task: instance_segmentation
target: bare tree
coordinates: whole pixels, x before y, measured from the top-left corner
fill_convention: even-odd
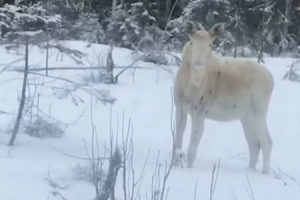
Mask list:
[[[286,17],[287,21],[290,21],[290,15],[292,6],[291,5],[291,0],[286,0],[285,15],[285,19]],[[290,22],[288,22],[284,24],[284,29],[283,34],[284,38],[287,38],[289,23]]]
[[[115,16],[117,4],[118,4],[117,0],[112,0],[112,16]]]
[[[12,133],[10,140],[8,145],[10,146],[14,145],[15,140],[19,129],[21,120],[24,107],[25,103],[26,95],[26,89],[28,73],[28,69],[29,65],[28,62],[29,56],[28,45],[28,36],[26,36],[25,43],[25,68],[23,81],[21,97],[18,113],[17,117]]]

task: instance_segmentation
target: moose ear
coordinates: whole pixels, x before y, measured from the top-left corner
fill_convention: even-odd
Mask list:
[[[188,20],[185,22],[184,31],[184,32],[188,34],[190,36],[192,36],[197,30],[196,24],[192,21]]]
[[[216,38],[221,36],[225,31],[225,23],[215,23],[217,24],[213,25],[209,31],[210,34],[212,38]]]

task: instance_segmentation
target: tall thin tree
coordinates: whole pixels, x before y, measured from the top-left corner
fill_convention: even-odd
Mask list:
[[[11,146],[13,146],[16,138],[16,136],[19,130],[20,124],[22,117],[23,112],[25,104],[26,96],[26,89],[28,73],[29,64],[28,59],[29,61],[29,52],[28,48],[29,44],[29,36],[25,36],[25,67],[23,81],[22,89],[21,98],[19,106],[17,118],[15,123],[14,126],[10,140],[8,145]]]

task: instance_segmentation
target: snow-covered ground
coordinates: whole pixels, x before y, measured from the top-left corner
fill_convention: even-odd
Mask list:
[[[72,89],[70,83],[42,76],[29,75],[30,89],[30,95],[35,91],[34,81],[38,85],[36,95],[40,94],[38,105],[42,112],[69,125],[62,138],[46,139],[40,139],[26,135],[21,130],[13,147],[7,146],[10,136],[6,131],[12,128],[18,109],[18,99],[21,93],[23,74],[8,69],[24,66],[22,60],[0,74],[0,109],[8,114],[0,114],[0,200],[54,200],[63,199],[60,195],[56,195],[54,188],[49,183],[48,178],[63,188],[57,190],[66,200],[86,200],[95,198],[95,190],[92,184],[79,178],[79,170],[88,165],[89,161],[73,157],[88,158],[87,152],[91,156],[92,140],[92,135],[91,117],[96,128],[100,155],[105,152],[104,143],[109,147],[110,131],[110,122],[115,139],[122,143],[122,136],[126,136],[127,132],[129,119],[131,119],[134,149],[133,166],[137,180],[140,175],[149,150],[150,152],[139,193],[142,199],[151,199],[152,177],[155,171],[157,156],[159,151],[159,162],[162,168],[161,173],[161,185],[165,168],[165,161],[169,162],[172,145],[171,125],[172,101],[171,90],[176,72],[178,68],[174,66],[156,66],[150,63],[138,62],[136,66],[153,68],[137,69],[133,75],[133,70],[129,70],[120,76],[118,85],[91,84],[94,88],[108,90],[111,96],[117,99],[113,106],[103,104],[93,98],[91,103],[91,95],[84,91],[79,89],[72,93],[74,99],[80,98],[83,102],[74,103],[70,95],[64,98],[58,98],[58,94],[54,95],[53,87]],[[200,144],[194,168],[190,169],[182,168],[173,168],[168,179],[166,192],[170,200],[194,199],[195,187],[197,192],[196,199],[202,200],[209,199],[209,195],[213,165],[220,159],[220,168],[214,198],[216,200],[235,199],[242,200],[251,199],[249,181],[255,200],[300,200],[300,161],[298,153],[300,151],[300,85],[282,79],[287,65],[291,63],[291,58],[265,58],[265,64],[271,71],[275,79],[275,89],[272,97],[268,119],[269,129],[274,143],[271,161],[273,171],[272,175],[261,175],[261,156],[259,159],[258,172],[252,172],[247,169],[248,161],[248,148],[239,122],[220,123],[207,120],[205,126],[205,132]],[[105,56],[109,48],[103,45],[92,45],[89,49],[84,42],[63,42],[64,46],[79,50],[88,54],[90,63],[83,58],[84,65],[97,65],[99,55]],[[49,71],[50,76],[68,79],[84,85],[84,78],[92,72],[88,70],[66,71]],[[129,50],[117,48],[112,52],[116,66],[127,66],[135,59]],[[62,57],[54,50],[50,50],[49,67],[76,66],[75,62],[66,55]],[[30,53],[30,66],[44,66],[46,53],[31,46]],[[8,53],[5,49],[0,47],[0,57],[1,71],[6,64],[23,57],[12,52]],[[123,199],[122,169],[119,173],[115,194],[118,199]],[[188,122],[184,144],[185,151],[189,140],[190,122]],[[125,134],[122,135],[122,118],[124,114],[124,121],[123,127]],[[171,75],[168,70],[174,71]],[[110,121],[110,109],[112,113]],[[37,73],[46,74],[42,71]]]

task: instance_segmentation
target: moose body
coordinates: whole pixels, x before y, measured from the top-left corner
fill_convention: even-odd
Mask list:
[[[263,158],[263,173],[268,173],[272,146],[272,141],[269,134],[266,120],[267,116],[270,99],[273,91],[274,83],[273,76],[263,65],[245,58],[226,58],[216,55],[211,49],[210,44],[222,31],[222,24],[217,24],[208,31],[196,29],[194,23],[188,21],[186,25],[186,31],[190,37],[190,41],[187,42],[182,52],[182,63],[177,74],[174,85],[174,100],[176,108],[176,132],[175,145],[177,152],[177,157],[180,153],[182,146],[182,141],[187,119],[187,115],[191,115],[192,125],[191,136],[187,154],[187,166],[192,168],[196,156],[198,147],[204,130],[204,123],[205,119],[209,119],[222,122],[237,120],[241,122],[249,149],[250,155],[249,167],[255,170],[260,150],[262,150]],[[195,65],[200,60],[204,65],[200,67]],[[174,165],[179,163],[177,158]]]

